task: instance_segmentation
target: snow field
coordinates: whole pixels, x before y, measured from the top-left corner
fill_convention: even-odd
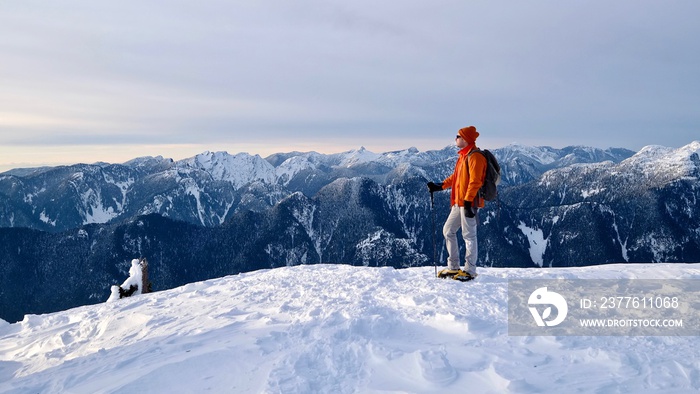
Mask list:
[[[645,265],[627,264],[577,268],[537,269],[505,269],[481,268],[477,280],[466,283],[434,278],[434,267],[403,269],[354,267],[342,265],[297,266],[249,273],[187,285],[179,288],[41,316],[30,315],[17,324],[0,323],[0,393],[60,393],[171,392],[187,393],[214,392],[260,393],[431,393],[650,392],[687,393],[700,391],[700,351],[697,337],[510,337],[507,332],[507,278],[700,278],[700,265],[663,264]]]

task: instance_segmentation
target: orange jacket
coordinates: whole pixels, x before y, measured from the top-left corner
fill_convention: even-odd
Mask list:
[[[487,162],[484,156],[478,153],[473,153],[470,158],[468,155],[472,150],[478,149],[474,145],[470,145],[459,151],[459,156],[456,163],[454,172],[443,181],[443,189],[451,188],[451,207],[456,204],[460,207],[464,205],[464,201],[472,201],[472,206],[480,208],[484,206],[484,202],[482,198],[477,198],[477,194],[484,182],[486,171]]]

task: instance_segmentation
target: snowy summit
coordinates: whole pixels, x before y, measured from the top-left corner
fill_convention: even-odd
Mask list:
[[[512,269],[482,268],[476,281],[465,283],[434,278],[433,267],[403,269],[355,267],[340,265],[299,266],[259,271],[186,285],[175,289],[44,315],[27,315],[22,322],[10,324],[0,321],[0,393],[124,393],[128,392],[233,393],[570,393],[575,392],[694,393],[700,390],[699,342],[696,337],[595,337],[509,336],[507,322],[508,278],[620,279],[625,278],[700,279],[700,265],[663,264],[643,265],[624,264],[576,268],[542,269]]]

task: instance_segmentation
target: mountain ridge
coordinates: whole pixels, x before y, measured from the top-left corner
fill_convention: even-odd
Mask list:
[[[311,197],[325,185],[339,178],[368,177],[381,183],[410,177],[439,178],[452,170],[455,151],[454,147],[422,152],[412,148],[378,154],[362,148],[328,155],[315,152],[278,153],[264,158],[246,153],[206,152],[177,161],[160,156],[135,158],[122,164],[99,163],[29,169],[16,169],[0,173],[0,209],[6,207],[0,218],[0,227],[22,226],[49,231],[59,231],[93,223],[103,223],[130,216],[156,213],[206,226],[221,225],[232,210],[243,209],[263,210],[270,208],[286,195],[299,191]],[[540,153],[523,156],[517,153],[516,145],[493,150],[502,158],[504,187],[532,180],[551,167],[603,157],[619,161],[634,153],[627,151],[614,155],[608,151],[589,147],[584,155],[571,153],[584,149],[569,146],[560,150],[547,147],[531,148]],[[545,151],[551,160],[541,159]],[[554,154],[563,160],[557,165]]]

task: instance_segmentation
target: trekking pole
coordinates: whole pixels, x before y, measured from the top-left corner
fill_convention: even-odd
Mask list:
[[[433,191],[430,192],[431,204],[431,209],[432,235],[433,257],[433,261],[435,269],[435,276],[437,277],[436,251],[435,220],[434,204],[434,200]]]

